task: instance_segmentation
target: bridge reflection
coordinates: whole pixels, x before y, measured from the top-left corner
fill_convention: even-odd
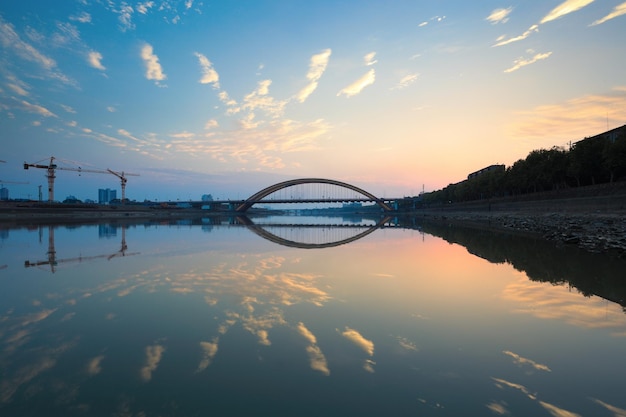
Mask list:
[[[365,237],[380,228],[393,226],[390,217],[383,217],[374,224],[317,224],[255,223],[248,216],[236,216],[237,222],[247,227],[250,231],[267,240],[283,246],[304,249],[320,249],[334,247],[350,243]]]

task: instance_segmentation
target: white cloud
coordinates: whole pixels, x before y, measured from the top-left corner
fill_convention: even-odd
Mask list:
[[[21,103],[27,111],[33,113],[38,114],[45,117],[57,117],[56,115],[44,107],[34,104],[32,104],[26,101],[22,100]]]
[[[91,16],[88,12],[83,12],[77,15],[70,16],[69,19],[73,21],[77,21],[81,23],[90,23],[91,21]]]
[[[538,61],[546,59],[551,56],[552,52],[548,52],[546,53],[542,53],[536,54],[530,58],[525,58],[521,57],[515,60],[513,66],[503,71],[506,73],[510,73],[515,71],[525,66],[530,65]]]
[[[407,87],[412,84],[418,79],[419,75],[418,73],[413,73],[415,74],[409,74],[403,77],[392,89],[395,90],[403,89]]]
[[[244,103],[242,107],[246,110],[253,111],[258,109],[263,111],[272,117],[278,117],[282,115],[287,102],[276,100],[269,95],[269,87],[273,81],[268,79],[266,80],[262,80],[257,83],[257,89],[245,96],[243,100]]]
[[[121,24],[122,31],[125,31],[134,28],[132,21],[132,15],[134,11],[132,7],[124,3],[123,3],[120,9],[114,11],[119,14],[118,20]]]
[[[370,356],[373,356],[374,352],[374,343],[364,337],[356,330],[346,327],[345,331],[341,333],[344,337],[351,341],[364,351]]]
[[[17,94],[23,96],[28,96],[29,94],[30,93],[19,85],[15,83],[8,83],[7,86],[9,88],[15,92]]]
[[[218,346],[217,339],[215,339],[211,342],[206,342],[204,341],[200,342],[200,346],[203,352],[203,356],[201,361],[197,368],[196,372],[200,372],[206,369],[211,363],[218,350]]]
[[[201,68],[202,76],[199,82],[202,84],[212,84],[215,89],[220,88],[219,81],[219,76],[213,67],[211,61],[203,55],[195,51],[194,55],[198,58]]]
[[[592,3],[595,0],[567,0],[556,7],[541,20],[539,24],[543,24],[560,18],[566,15],[579,10]]]
[[[70,43],[75,42],[80,42],[80,34],[76,26],[75,26],[70,23],[57,23],[58,32],[52,36],[52,44],[56,46],[63,46]]]
[[[538,401],[538,403],[548,411],[552,416],[557,417],[582,417],[581,415],[561,408],[549,403],[542,401]]]
[[[503,23],[507,22],[509,18],[508,17],[512,11],[512,7],[508,7],[510,8],[501,8],[493,10],[489,16],[485,19],[487,20],[493,24]]]
[[[330,375],[330,370],[329,370],[326,358],[317,344],[316,338],[312,332],[300,321],[297,328],[298,332],[309,342],[309,346],[307,346],[306,350],[309,357],[309,361],[311,369],[318,371],[326,375]]]
[[[40,52],[30,44],[22,40],[15,30],[12,24],[5,22],[0,15],[0,42],[6,49],[12,49],[22,58],[40,65],[45,69],[49,70],[55,67],[56,63],[53,59],[48,57]]]
[[[157,56],[153,52],[153,47],[149,44],[145,43],[141,50],[141,57],[144,61],[146,68],[146,73],[145,75],[148,80],[155,80],[156,84],[160,86],[159,82],[164,80],[167,78],[162,69]]]
[[[626,417],[626,409],[619,408],[610,404],[604,402],[598,399],[592,398],[592,402],[593,401],[598,404],[610,411],[610,412],[614,413],[615,417]]]
[[[420,22],[422,23],[418,24],[418,27],[422,27],[427,26],[430,22],[434,22],[439,23],[446,19],[446,16],[435,16],[426,21]]]
[[[88,54],[88,61],[91,66],[96,69],[102,70],[102,71],[106,70],[106,69],[101,62],[102,58],[103,58],[102,55],[98,52],[94,51],[90,51]]]
[[[535,25],[533,25],[523,33],[523,34],[513,38],[505,39],[505,37],[503,37],[499,38],[497,43],[493,46],[501,46],[505,45],[525,39],[533,33],[539,31],[539,27],[536,23]]]
[[[534,24],[521,35],[506,40],[505,37],[500,37],[494,46],[502,46],[525,39],[533,33],[539,31],[539,25],[552,21],[579,10],[592,3],[595,0],[566,0],[558,6],[553,9],[545,16],[542,19],[538,24]]]
[[[602,18],[595,21],[590,25],[593,26],[601,24],[606,22],[607,21],[612,19],[626,14],[626,2],[616,6],[615,7],[612,11],[612,12]]]
[[[191,132],[186,131],[182,131],[184,132],[174,133],[169,135],[170,137],[177,138],[191,138],[195,137],[195,134]]]
[[[152,374],[157,368],[164,352],[165,352],[165,347],[157,344],[158,345],[147,346],[145,350],[146,356],[145,364],[140,371],[140,375],[143,380],[147,382],[152,379]]]
[[[319,80],[325,71],[331,54],[332,53],[331,49],[326,49],[320,53],[312,56],[310,61],[309,70],[307,74],[307,79],[309,80],[309,84],[298,93],[296,97],[299,102],[303,102],[314,92],[317,87]]]
[[[210,129],[217,128],[219,125],[216,119],[209,119],[205,124],[204,128],[206,129]]]
[[[338,96],[344,95],[347,97],[351,97],[358,94],[366,87],[373,84],[375,80],[375,69],[370,69],[367,73],[353,83],[341,90],[337,95]]]
[[[77,113],[75,109],[70,106],[65,105],[61,104],[61,107],[67,112],[72,114],[76,114]]]
[[[186,0],[185,3],[185,7],[187,10],[191,8],[193,5],[193,0]]]
[[[151,8],[154,6],[154,1],[149,1],[142,3],[138,3],[136,7],[137,12],[141,13],[142,14],[146,14],[149,10]]]
[[[510,356],[516,364],[521,365],[528,365],[537,370],[551,372],[551,369],[546,365],[541,364],[527,358],[525,358],[513,352],[509,351],[503,351],[504,354]]]
[[[370,52],[364,56],[364,61],[366,66],[370,66],[375,64],[379,61],[375,60],[376,52]]]
[[[101,363],[105,356],[101,355],[91,359],[87,365],[87,370],[88,374],[92,375],[96,375],[100,373],[102,369],[101,367]]]

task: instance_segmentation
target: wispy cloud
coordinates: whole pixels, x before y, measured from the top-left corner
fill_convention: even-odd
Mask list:
[[[545,409],[554,417],[583,417],[579,414],[562,408],[552,404],[542,401],[537,402]]]
[[[430,22],[434,22],[439,23],[446,19],[446,16],[435,16],[426,21],[420,22],[422,23],[418,24],[418,27],[422,27],[427,26]]]
[[[511,357],[516,364],[521,365],[528,365],[537,370],[551,372],[550,368],[547,366],[536,362],[530,359],[521,356],[513,352],[509,351],[503,351],[504,354]]]
[[[5,85],[15,93],[21,96],[27,96],[29,95],[28,88],[27,84],[22,82],[14,77],[14,79]]]
[[[45,117],[57,117],[57,115],[51,112],[51,111],[44,107],[39,105],[30,103],[24,100],[20,102],[24,109],[29,112],[32,113],[38,114]]]
[[[586,329],[614,329],[614,336],[625,337],[623,330],[626,323],[626,318],[619,305],[607,306],[604,300],[599,297],[585,298],[582,294],[568,291],[566,288],[554,286],[540,282],[528,281],[525,277],[521,277],[507,286],[503,292],[504,299],[511,302],[516,313],[528,314],[541,319],[556,320]],[[550,137],[551,131],[546,131],[545,136]],[[558,121],[565,126],[568,121]],[[584,304],[586,308],[580,308]],[[533,308],[527,308],[530,304]]]
[[[42,53],[29,43],[22,40],[20,36],[17,34],[13,25],[7,22],[0,16],[0,42],[4,47],[13,51],[23,59],[36,63],[46,70],[50,70],[56,67],[56,62],[51,58]]]
[[[371,357],[373,356],[374,352],[374,343],[364,337],[357,331],[346,326],[345,330],[340,334],[352,342],[364,351]],[[373,373],[374,369],[375,362],[369,358],[364,361],[363,368],[367,371]]]
[[[518,390],[530,399],[536,402],[546,410],[554,417],[581,417],[579,414],[569,411],[538,399],[537,393],[532,393],[528,388],[523,385],[515,383],[502,379],[496,378],[492,378],[495,382],[496,386],[501,389],[508,388],[512,388]],[[507,410],[503,407],[494,407],[490,407],[491,411],[497,412],[500,410],[505,411]]]
[[[626,409],[619,408],[617,407],[604,402],[598,399],[592,399],[594,402],[600,405],[614,414],[615,417],[626,417]]]
[[[120,23],[120,29],[123,31],[129,30],[134,28],[134,24],[132,22],[132,16],[135,10],[129,5],[123,3],[119,9],[114,9],[114,12],[118,14],[118,20]]]
[[[103,58],[101,53],[94,51],[90,51],[88,54],[88,61],[89,65],[96,69],[104,71],[106,69],[102,63],[102,58]]]
[[[530,139],[555,138],[575,139],[583,137],[594,131],[600,132],[606,128],[607,119],[621,121],[626,120],[626,86],[620,86],[605,94],[593,94],[576,97],[561,103],[547,104],[529,109],[523,112],[518,113],[519,119],[510,127],[512,136]]]
[[[364,62],[366,66],[370,66],[375,64],[378,62],[375,58],[376,54],[376,52],[370,52],[364,56]]]
[[[145,365],[141,368],[140,373],[141,378],[145,381],[150,381],[152,377],[152,373],[156,370],[160,362],[165,351],[166,350],[164,346],[158,344],[154,344],[156,345],[147,346],[145,350],[146,357],[145,361]]]
[[[145,65],[146,71],[145,75],[147,80],[154,80],[157,85],[162,85],[159,83],[167,78],[167,76],[163,71],[158,58],[153,52],[153,47],[149,44],[146,43],[141,49],[141,57],[143,60]]]
[[[194,55],[198,58],[201,69],[202,76],[199,81],[202,84],[212,84],[213,88],[220,89],[219,76],[217,72],[213,67],[211,61],[202,54],[195,52]]]
[[[203,341],[199,343],[203,353],[203,355],[197,369],[196,372],[200,372],[204,370],[212,363],[213,359],[217,353],[218,349],[218,339],[214,338],[212,342],[207,342]]]
[[[219,125],[218,121],[214,119],[209,119],[205,124],[204,128],[206,129],[210,129],[217,128]]]
[[[143,14],[147,14],[150,8],[152,8],[154,5],[154,1],[148,1],[141,3],[141,2],[137,4],[136,8],[137,12]]]
[[[486,20],[493,24],[504,23],[505,23],[509,20],[509,16],[512,11],[512,7],[508,7],[510,8],[499,8],[492,11],[490,15],[486,18]]]
[[[515,42],[525,39],[532,34],[539,31],[539,25],[547,23],[558,19],[568,14],[572,13],[581,9],[592,3],[595,0],[567,0],[562,3],[553,9],[541,19],[539,23],[531,25],[523,34],[512,38],[506,39],[506,37],[499,37],[494,47],[506,45]]]
[[[100,355],[90,360],[87,365],[87,373],[90,375],[96,375],[100,373],[102,369],[101,364],[104,358],[104,355]]]
[[[360,78],[348,86],[342,89],[337,95],[338,96],[344,95],[347,97],[351,97],[358,94],[366,87],[373,84],[375,81],[375,69],[371,69]]]
[[[418,79],[419,75],[418,73],[413,73],[415,74],[409,74],[401,78],[398,82],[392,89],[394,90],[398,90],[403,89],[407,87],[412,84]]]
[[[535,393],[531,393],[525,386],[520,384],[511,382],[503,379],[491,377],[495,382],[497,387],[501,389],[505,387],[512,388],[518,390],[524,394],[529,398],[533,400],[537,400],[537,396]]]
[[[70,16],[69,19],[73,21],[77,21],[81,23],[89,23],[93,20],[90,14],[86,12],[81,12],[81,13],[74,15]]]
[[[256,89],[244,97],[243,101],[242,108],[249,111],[261,110],[270,116],[274,118],[281,116],[288,101],[274,99],[269,93],[269,88],[272,83],[269,79],[258,81]]]
[[[515,42],[525,39],[533,33],[538,32],[540,27],[536,24],[534,24],[521,35],[511,38],[507,39],[503,36],[497,39],[497,43],[493,46],[502,46]]]
[[[75,114],[77,113],[75,109],[70,106],[65,105],[61,104],[61,106],[66,112],[71,114]]]
[[[621,16],[626,14],[626,2],[616,6],[615,7],[612,11],[612,12],[602,18],[595,21],[589,26],[592,26],[599,25],[617,17]]]
[[[356,330],[348,327],[346,327],[344,331],[340,334],[355,344],[364,351],[370,356],[373,356],[374,352],[374,343],[363,336]]]
[[[539,23],[542,24],[558,19],[568,14],[572,13],[581,9],[594,2],[594,0],[566,0],[558,6],[551,10]]]
[[[316,336],[301,322],[297,326],[298,333],[300,333],[309,343],[306,349],[307,353],[309,357],[309,361],[311,369],[318,371],[325,375],[330,375],[330,370],[329,370],[326,358],[317,344]]]
[[[514,65],[507,69],[503,71],[506,73],[510,73],[518,70],[523,67],[530,65],[541,60],[549,58],[552,54],[552,52],[548,52],[546,53],[538,53],[529,58],[520,57],[514,61]],[[531,52],[533,51],[528,51]]]
[[[296,96],[297,100],[302,103],[315,91],[318,85],[318,82],[326,69],[332,52],[331,49],[326,49],[320,53],[312,56],[309,65],[309,70],[306,76],[310,83],[302,89]]]

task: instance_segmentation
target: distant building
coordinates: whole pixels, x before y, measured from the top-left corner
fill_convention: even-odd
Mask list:
[[[5,201],[9,200],[9,192],[8,188],[4,187],[0,188],[0,200]]]
[[[595,140],[600,138],[607,139],[611,142],[615,142],[616,139],[623,134],[626,135],[626,125],[616,128],[610,130],[594,136],[586,138],[574,143],[577,143],[588,140]]]
[[[468,180],[476,177],[480,175],[484,174],[488,172],[498,172],[496,171],[504,172],[505,170],[505,165],[490,165],[490,166],[483,168],[468,175]]]
[[[76,197],[72,195],[68,195],[64,201],[62,202],[68,204],[82,203],[83,202]]]
[[[213,198],[211,194],[205,194],[201,196],[201,201],[205,202],[208,201],[213,201]]]
[[[99,189],[98,192],[98,203],[101,204],[109,204],[111,201],[116,199],[116,190],[110,189],[106,188],[108,189]]]

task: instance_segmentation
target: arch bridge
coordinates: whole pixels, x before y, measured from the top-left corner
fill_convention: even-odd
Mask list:
[[[394,210],[388,203],[372,194],[360,188],[350,184],[336,180],[320,178],[303,178],[281,182],[268,187],[261,190],[251,196],[236,207],[235,212],[244,213],[256,203],[325,203],[348,202],[374,202],[386,213]],[[313,186],[312,195],[285,192],[285,190],[295,190],[296,187],[309,184]],[[329,187],[343,191],[337,195],[336,191],[331,192]],[[275,197],[271,199],[264,199],[273,194]]]

